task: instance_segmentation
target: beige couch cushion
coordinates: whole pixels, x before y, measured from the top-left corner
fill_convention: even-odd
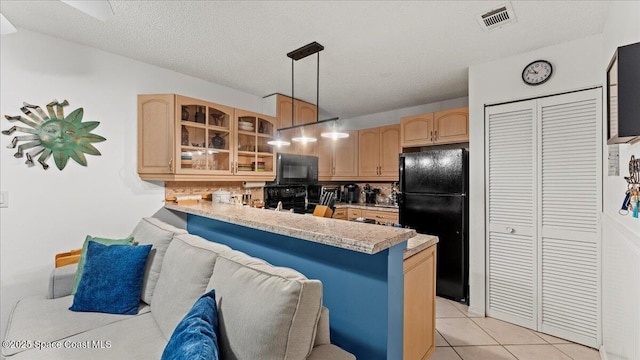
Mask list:
[[[149,305],[141,304],[138,315],[121,315],[90,312],[75,312],[68,310],[73,301],[73,295],[55,299],[47,299],[43,297],[31,297],[20,300],[15,306],[7,325],[5,340],[37,340],[43,342],[48,342],[63,339],[112,323],[130,319],[136,316],[149,312]],[[2,355],[7,356],[20,352],[26,349],[18,349],[2,346]]]
[[[293,360],[306,359],[312,349],[316,326],[322,307],[322,285],[320,281],[307,279],[301,274],[291,269],[272,266],[261,260],[234,251],[220,254],[206,290],[215,289],[219,314],[219,345],[222,357],[226,360]]]
[[[65,339],[60,341],[61,348],[50,348],[41,350],[35,349],[22,352],[10,358],[12,360],[99,360],[132,359],[140,360],[149,359],[160,359],[167,342],[151,314],[147,313],[128,320],[110,324]]]
[[[134,237],[134,241],[141,245],[151,244],[152,248],[149,254],[145,268],[145,272],[141,294],[141,299],[148,304],[151,304],[153,293],[161,271],[164,256],[170,242],[175,235],[186,234],[186,230],[178,228],[151,217],[144,217],[136,226],[130,236]]]
[[[177,236],[172,240],[165,254],[163,268],[154,291],[153,297],[154,301],[151,305],[151,312],[165,337],[169,339],[176,326],[188,312],[196,301],[204,292],[212,274],[218,253],[232,251],[227,246],[211,242],[194,235],[186,234]]]

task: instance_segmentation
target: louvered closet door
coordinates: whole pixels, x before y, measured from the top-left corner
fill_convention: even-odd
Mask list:
[[[594,347],[599,346],[600,302],[600,252],[599,215],[601,207],[601,139],[601,91],[597,89],[539,99],[539,105],[541,142],[539,156],[540,220],[541,245],[539,255],[541,274],[539,280],[541,304],[539,326],[540,331]]]
[[[487,315],[534,329],[537,325],[536,228],[536,189],[535,160],[536,148],[535,129],[536,101],[526,101],[517,103],[487,107],[485,117],[487,124],[486,139],[487,143],[486,154],[488,168],[486,181],[487,207],[487,272],[488,276],[487,293]]]

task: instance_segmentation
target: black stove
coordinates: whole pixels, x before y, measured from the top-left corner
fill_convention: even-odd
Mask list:
[[[296,213],[306,213],[306,189],[304,185],[271,185],[264,187],[265,201],[265,208],[270,209],[276,209],[278,202],[282,202],[282,206],[283,210],[288,210],[292,209]]]

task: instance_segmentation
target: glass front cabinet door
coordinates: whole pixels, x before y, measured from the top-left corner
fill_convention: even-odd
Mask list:
[[[235,127],[236,132],[235,144],[236,156],[234,160],[234,173],[238,175],[249,176],[256,176],[275,175],[275,155],[274,146],[268,144],[267,142],[273,139],[276,129],[276,118],[267,116],[242,110],[235,109],[236,122]]]
[[[177,127],[176,134],[179,141],[176,141],[176,152],[179,156],[176,174],[208,174],[231,175],[234,144],[235,139],[232,133],[234,118],[234,109],[229,107],[177,95],[176,118],[181,120],[176,121]]]

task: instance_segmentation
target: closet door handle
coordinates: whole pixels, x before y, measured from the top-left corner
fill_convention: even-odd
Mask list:
[[[506,227],[507,232],[512,234],[515,233],[515,229],[511,227]]]

